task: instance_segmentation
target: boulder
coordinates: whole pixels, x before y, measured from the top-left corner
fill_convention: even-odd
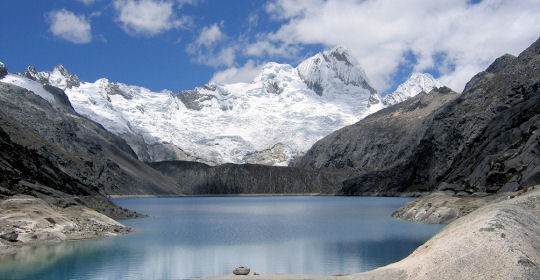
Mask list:
[[[241,266],[239,267],[238,267],[233,270],[233,274],[236,275],[248,275],[250,272],[250,268]]]
[[[18,236],[17,232],[13,231],[10,231],[0,234],[0,238],[6,240],[10,242],[17,242],[18,240]]]

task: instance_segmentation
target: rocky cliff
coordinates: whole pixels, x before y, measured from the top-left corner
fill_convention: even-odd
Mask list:
[[[356,176],[344,182],[342,192],[346,194],[407,192],[451,189],[456,191],[483,192],[513,191],[540,182],[540,137],[538,129],[540,125],[540,39],[518,56],[505,55],[495,61],[484,71],[474,76],[457,98],[440,102],[441,106],[432,106],[433,111],[410,122],[401,119],[399,111],[419,100],[415,99],[388,108],[352,126],[347,127],[317,142],[294,166],[311,169],[348,168],[358,172]],[[378,122],[374,126],[369,122]]]
[[[151,163],[150,165],[164,174],[176,179],[183,187],[184,194],[288,194],[311,193],[334,194],[339,188],[343,180],[351,175],[340,171],[314,171],[288,167],[271,166],[252,164],[225,164],[217,166],[210,166],[202,163],[181,161],[166,161]]]

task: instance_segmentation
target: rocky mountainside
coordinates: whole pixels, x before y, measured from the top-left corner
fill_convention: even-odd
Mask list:
[[[299,169],[291,167],[273,166],[250,164],[225,164],[217,166],[210,166],[202,163],[182,161],[151,162],[150,165],[164,174],[173,178],[183,185],[184,194],[297,194],[302,193],[333,194],[339,190],[342,181],[351,175],[343,172],[317,171]]]
[[[346,169],[361,172],[367,172],[388,169],[401,164],[413,154],[415,148],[419,143],[426,130],[425,124],[431,116],[432,112],[452,100],[459,95],[448,88],[443,87],[431,91],[427,94],[421,94],[395,105],[376,112],[357,123],[339,130],[320,140],[302,157],[295,162],[294,166],[305,169],[313,170],[324,169]]]
[[[297,67],[285,64],[270,63],[264,66],[260,74],[250,83],[222,84],[210,84],[177,94],[166,92],[156,93],[144,88],[115,83],[103,78],[92,83],[82,81],[59,65],[51,72],[39,72],[30,66],[23,76],[63,89],[77,112],[99,123],[111,132],[125,139],[142,161],[187,160],[203,162],[214,165],[224,163],[257,163],[271,165],[286,165],[291,159],[304,152],[317,140],[344,126],[351,124],[383,107],[380,97],[370,84],[364,72],[346,48],[338,47],[309,58]]]
[[[466,86],[462,94],[444,104],[427,115],[411,129],[402,130],[402,135],[392,135],[395,128],[392,124],[398,122],[393,114],[409,102],[390,107],[354,125],[343,129],[319,141],[295,166],[307,168],[350,168],[357,172],[356,176],[344,182],[342,192],[346,194],[401,192],[451,189],[455,191],[476,192],[487,192],[510,191],[540,183],[540,134],[538,130],[540,126],[540,39],[518,56],[505,55],[497,59],[484,71],[474,76]],[[383,121],[377,126],[392,128],[377,134],[363,133],[357,128],[367,126],[376,119]],[[386,121],[383,116],[387,112]]]
[[[100,125],[83,117],[74,111],[67,97],[62,90],[49,85],[43,86],[38,82],[16,75],[8,74],[0,81],[0,128],[4,133],[4,141],[21,149],[21,153],[31,150],[32,156],[5,155],[6,166],[3,174],[14,174],[6,177],[6,189],[17,189],[16,193],[35,192],[26,184],[24,188],[18,185],[20,180],[30,180],[34,183],[72,195],[80,195],[75,193],[81,188],[88,189],[89,196],[112,194],[168,194],[181,192],[180,187],[174,182],[140,161],[124,140],[108,132]],[[39,158],[40,163],[25,166],[29,158]],[[17,164],[22,165],[21,170],[8,171]],[[75,183],[69,184],[61,180],[65,177]],[[40,181],[32,176],[43,177],[45,181]],[[40,175],[40,171],[48,174]]]

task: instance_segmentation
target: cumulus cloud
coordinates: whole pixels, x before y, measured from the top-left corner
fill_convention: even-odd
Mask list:
[[[224,39],[225,35],[221,30],[220,26],[217,24],[212,24],[211,26],[205,27],[202,30],[197,39],[195,43],[198,46],[211,47],[216,43]]]
[[[249,56],[256,57],[274,57],[291,58],[297,56],[300,50],[299,45],[294,45],[283,43],[277,43],[271,40],[265,39],[257,40],[253,42],[246,45],[244,49],[245,54]]]
[[[188,45],[186,49],[189,54],[191,54],[196,62],[205,65],[215,67],[219,67],[223,66],[230,67],[235,63],[236,57],[236,52],[237,48],[231,44],[226,42],[228,37],[221,29],[221,25],[216,23],[209,26],[203,27],[196,40]]]
[[[248,60],[243,67],[231,67],[227,69],[220,71],[216,72],[213,76],[210,81],[216,83],[228,83],[247,82],[251,81],[259,74],[261,70],[261,66],[256,64],[253,60]]]
[[[438,72],[441,80],[456,90],[462,90],[466,81],[474,74],[486,68],[495,58],[508,52],[515,55],[535,40],[540,33],[540,3],[536,0],[507,1],[501,0],[485,0],[474,4],[470,1],[462,0],[437,1],[427,0],[396,1],[392,0],[368,0],[364,1],[344,0],[273,0],[266,5],[266,12],[281,25],[275,32],[270,32],[258,42],[251,44],[250,52],[255,55],[266,52],[275,52],[277,45],[290,46],[309,44],[321,44],[328,47],[343,45],[351,49],[362,65],[377,88],[384,91],[389,87],[391,78],[404,61],[412,62],[413,71],[433,70]],[[413,60],[407,60],[406,55],[413,55]]]
[[[155,0],[115,0],[114,7],[117,13],[117,20],[125,31],[132,35],[136,35],[151,36],[163,33],[172,29],[179,28],[188,23],[189,19],[185,17],[179,17],[175,11],[175,2],[171,1]]]
[[[47,14],[47,20],[49,24],[49,31],[55,36],[76,44],[82,44],[91,42],[92,38],[91,30],[91,26],[88,20],[82,15],[77,15],[70,11],[63,9],[62,10],[52,11]]]

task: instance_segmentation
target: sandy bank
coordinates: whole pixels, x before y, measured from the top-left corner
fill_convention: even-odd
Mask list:
[[[225,276],[206,278],[215,280],[222,279],[359,279],[510,279],[540,279],[540,188],[536,188],[519,196],[486,205],[452,222],[436,235],[403,260],[371,271],[357,274],[341,276],[309,276],[275,275]]]
[[[67,240],[76,240],[87,239],[105,236],[114,236],[131,231],[129,228],[124,226],[112,219],[89,208],[81,206],[69,206],[65,208],[55,207],[38,198],[28,196],[18,195],[4,200],[0,200],[0,256],[10,254],[16,253],[18,247],[27,244],[31,244],[62,241]]]

